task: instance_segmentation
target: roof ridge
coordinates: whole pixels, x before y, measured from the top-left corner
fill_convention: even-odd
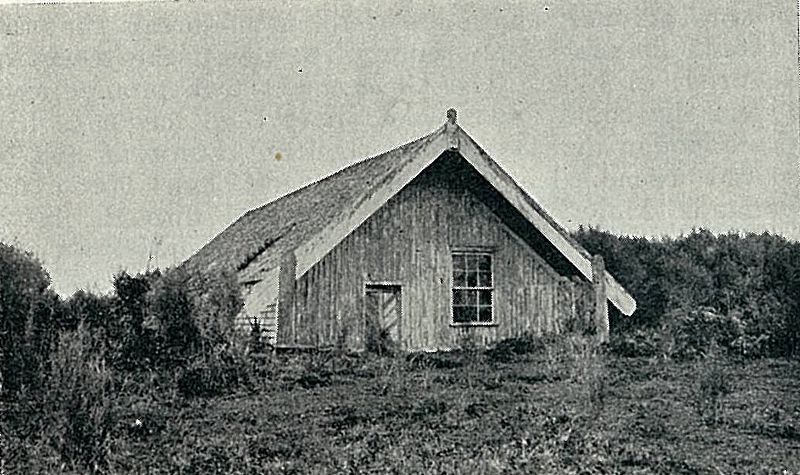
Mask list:
[[[212,237],[201,247],[181,262],[181,266],[189,264],[197,259],[206,260],[220,258],[229,259],[234,256],[221,256],[217,254],[216,247],[221,237],[243,226],[247,226],[247,222],[254,220],[260,220],[260,216],[280,211],[283,203],[289,203],[321,184],[335,183],[337,179],[349,173],[360,174],[362,169],[367,171],[371,168],[369,164],[389,163],[378,161],[383,158],[394,155],[402,155],[405,150],[430,140],[445,129],[443,125],[432,131],[415,139],[409,140],[404,143],[382,152],[376,153],[346,165],[326,175],[267,202],[251,208],[240,214],[226,226],[223,230]],[[245,255],[237,257],[237,265],[249,254],[254,253],[256,249],[250,249]],[[210,249],[213,257],[200,257],[204,251],[207,255]],[[256,253],[255,259],[257,259],[261,253]],[[260,242],[258,246],[263,246],[264,242]]]

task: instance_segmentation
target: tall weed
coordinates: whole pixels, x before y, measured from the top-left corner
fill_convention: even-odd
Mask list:
[[[113,391],[112,370],[107,366],[104,351],[92,351],[99,346],[93,343],[93,335],[81,324],[76,330],[62,333],[52,357],[50,372],[42,398],[42,410],[45,415],[41,436],[46,444],[55,449],[65,465],[78,469],[97,471],[105,465],[111,449],[111,433],[116,421],[112,403],[115,396]]]
[[[210,396],[233,391],[242,387],[248,387],[253,383],[256,372],[253,361],[248,357],[246,343],[233,338],[230,342],[215,345],[208,348],[191,356],[187,363],[178,370],[176,381],[178,392],[185,397]]]
[[[694,399],[693,401],[696,411],[703,422],[709,425],[714,425],[719,423],[722,419],[724,404],[723,398],[733,392],[734,388],[732,378],[729,373],[719,360],[715,359],[710,362],[711,363],[700,366],[697,376]]]
[[[604,347],[600,346],[595,338],[576,335],[562,335],[546,338],[541,364],[547,378],[553,380],[564,380],[575,396],[576,400],[592,413],[603,410],[608,390],[607,384],[608,372],[605,362]]]

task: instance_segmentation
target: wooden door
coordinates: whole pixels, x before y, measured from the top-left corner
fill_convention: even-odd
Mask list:
[[[366,345],[368,349],[380,352],[391,347],[397,348],[401,346],[401,337],[400,328],[402,312],[401,303],[401,289],[400,285],[367,284],[365,290]]]

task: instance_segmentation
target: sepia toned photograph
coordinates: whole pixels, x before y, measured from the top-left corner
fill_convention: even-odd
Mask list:
[[[800,4],[795,2],[526,0],[506,2],[408,1],[160,1],[0,2],[0,474],[800,474]]]

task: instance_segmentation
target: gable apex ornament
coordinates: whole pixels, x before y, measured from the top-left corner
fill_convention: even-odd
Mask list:
[[[457,123],[457,111],[453,108],[449,108],[446,113],[447,121],[445,127],[447,131],[449,148],[455,150],[459,150],[459,141],[457,132],[458,128]]]

